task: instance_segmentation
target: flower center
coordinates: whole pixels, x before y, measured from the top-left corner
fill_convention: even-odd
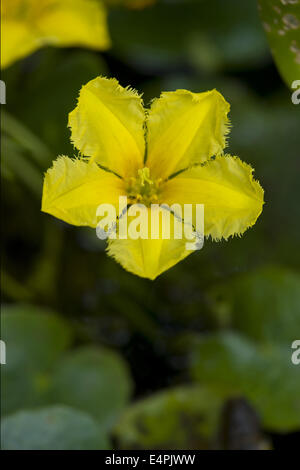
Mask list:
[[[138,203],[143,204],[148,207],[153,203],[159,203],[160,185],[162,180],[160,179],[155,180],[150,178],[150,172],[149,168],[146,167],[139,169],[136,177],[132,177],[127,180],[127,184],[126,188],[127,192],[127,196],[131,204]]]

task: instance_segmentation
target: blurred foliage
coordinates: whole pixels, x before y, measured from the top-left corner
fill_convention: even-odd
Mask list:
[[[1,337],[9,347],[6,366],[1,373],[1,415],[11,414],[23,408],[33,408],[51,404],[69,405],[70,409],[50,409],[25,415],[20,412],[13,415],[11,420],[4,421],[3,425],[9,436],[7,446],[19,446],[29,448],[33,445],[54,445],[53,438],[57,439],[56,446],[71,445],[72,440],[60,444],[54,432],[61,433],[74,423],[74,444],[85,436],[77,435],[81,419],[89,430],[91,415],[101,427],[103,438],[115,422],[128,400],[131,392],[131,379],[126,365],[118,354],[105,348],[97,347],[82,347],[66,352],[74,337],[74,330],[69,323],[57,315],[39,308],[28,305],[20,306],[2,306],[1,323]],[[32,419],[32,426],[38,425],[42,427],[46,425],[49,412],[49,420],[54,412],[53,426],[58,426],[57,432],[55,427],[46,435],[41,436],[42,441],[36,440],[39,436],[32,436],[33,442],[29,440],[20,441],[26,419]],[[83,441],[83,445],[87,446],[89,441]],[[78,409],[87,413],[79,414]],[[64,415],[66,413],[66,421],[64,426]],[[95,440],[89,444],[95,445]],[[61,426],[67,427],[61,430]]]
[[[203,387],[190,385],[167,390],[153,395],[135,404],[126,411],[115,430],[116,435],[121,449],[207,449],[211,448],[213,441],[216,437],[218,416],[222,405],[222,396],[215,391]]]
[[[300,374],[290,360],[291,352],[291,345],[300,326],[299,314],[300,298],[300,276],[288,270],[276,267],[268,267],[263,269],[239,276],[232,280],[212,288],[209,294],[212,308],[218,317],[220,325],[227,328],[231,327],[235,333],[229,331],[214,333],[197,339],[192,355],[192,375],[202,383],[216,386],[217,390],[225,390],[234,395],[242,395],[248,398],[259,412],[266,428],[282,431],[298,429],[300,425],[300,405],[298,393],[300,389]]]
[[[109,445],[105,436],[98,423],[90,416],[82,412],[66,407],[58,406],[54,406],[34,411],[21,411],[3,420],[2,425],[2,450],[9,450],[89,450],[108,449]]]
[[[2,175],[8,179],[20,181],[35,195],[40,198],[42,184],[41,167],[51,160],[51,153],[43,143],[30,131],[17,120],[4,110],[2,114],[1,125],[2,138],[1,141],[1,150],[3,154],[3,158],[1,161],[1,169]]]
[[[9,346],[6,366],[1,371],[1,411],[2,415],[12,412],[23,407],[39,406],[45,402],[45,397],[49,384],[49,372],[65,349],[71,344],[71,332],[63,319],[45,311],[41,316],[39,309],[27,306],[3,306],[1,314],[1,337]]]
[[[264,28],[266,32],[273,56],[276,63],[283,78],[290,88],[293,81],[299,79],[300,73],[300,4],[298,0],[282,0],[279,2],[276,0],[258,0],[259,4],[259,8]]]
[[[228,399],[222,410],[217,439],[217,449],[234,450],[271,450],[273,447],[270,441],[261,431],[261,422],[258,414],[243,397],[239,397]]]
[[[26,123],[49,147],[51,154],[44,159],[42,169],[46,170],[50,162],[59,154],[68,153],[72,155],[74,151],[69,143],[69,131],[67,127],[68,113],[75,107],[81,86],[92,78],[98,75],[104,75],[108,72],[104,62],[100,57],[89,51],[73,51],[66,55],[65,51],[53,48],[46,48],[37,53],[39,59],[35,65],[34,69],[25,75],[20,63],[13,65],[8,71],[4,71],[3,76],[8,75],[7,82],[11,82],[10,74],[14,76],[12,84],[8,89],[8,100],[11,107],[16,108],[15,113],[21,121]],[[5,126],[8,126],[5,114],[3,120]],[[19,88],[22,82],[22,89]],[[38,152],[38,147],[34,153]]]
[[[253,340],[270,344],[275,343],[286,345],[290,345],[295,337],[295,332],[299,327],[300,283],[300,278],[299,274],[289,270],[275,266],[270,266],[256,271],[241,275],[232,280],[213,287],[209,293],[213,303],[212,308],[218,316],[221,324],[239,331]]]
[[[51,389],[51,397],[52,401],[69,405],[88,412],[99,420],[104,428],[110,428],[127,402],[129,398],[131,390],[131,385],[127,368],[123,362],[119,355],[104,348],[94,347],[80,348],[64,357],[56,368],[53,375],[53,383]]]
[[[300,423],[300,405],[299,401],[300,375],[296,368],[291,361],[291,347],[283,347],[256,345],[246,338],[232,332],[220,332],[199,338],[199,344],[195,345],[192,364],[192,375],[201,383],[207,384],[219,391],[227,392],[230,397],[245,396],[259,413],[262,419],[262,423],[265,429],[281,432],[291,431],[299,429]]]
[[[119,6],[119,5],[134,9],[142,9],[149,6],[153,5],[157,0],[103,0],[103,1],[106,5],[110,7],[113,6]]]
[[[265,446],[264,432],[278,446],[293,447],[299,438],[300,425],[299,370],[291,362],[291,342],[300,335],[299,269],[300,265],[299,238],[300,229],[299,208],[299,107],[292,104],[289,90],[284,85],[274,67],[255,2],[251,0],[161,0],[143,10],[125,10],[119,1],[109,12],[109,27],[114,47],[104,54],[80,49],[44,49],[6,69],[1,75],[7,86],[7,104],[2,116],[2,211],[4,221],[2,244],[2,283],[3,309],[1,338],[7,341],[7,364],[1,367],[2,383],[3,447],[8,448],[167,448],[215,448]],[[58,154],[77,155],[69,142],[68,113],[74,108],[81,86],[98,75],[115,76],[123,86],[131,85],[143,93],[146,105],[163,90],[185,88],[198,92],[216,87],[232,105],[230,151],[253,165],[255,174],[266,190],[264,211],[257,224],[242,237],[214,245],[208,240],[204,247],[152,283],[129,274],[105,255],[104,246],[91,229],[71,227],[39,211],[43,173]],[[290,54],[286,43],[278,44],[279,56],[274,57],[290,85]],[[293,41],[300,30],[294,28],[279,38]],[[280,8],[294,8],[291,2],[278,1]],[[234,434],[246,429],[247,439]],[[229,409],[229,418],[223,419],[224,411]],[[248,404],[230,407],[230,402]],[[50,417],[52,426],[44,428]],[[266,22],[271,25],[275,18],[271,17]],[[128,403],[133,390],[133,402]]]
[[[260,63],[266,55],[266,45],[263,37],[263,33],[257,20],[257,12],[255,2],[248,1],[243,2],[216,0],[212,2],[205,0],[160,2],[152,8],[141,11],[112,11],[110,15],[110,28],[113,46],[113,54],[127,61],[140,70],[149,71],[157,70],[158,74],[161,67],[177,67],[183,62],[200,68],[204,67],[209,71],[216,71],[231,67],[240,69],[250,64],[254,66]]]

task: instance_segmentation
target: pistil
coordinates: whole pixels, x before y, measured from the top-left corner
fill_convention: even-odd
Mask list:
[[[159,200],[161,179],[156,180],[151,178],[150,171],[148,167],[143,167],[145,168],[139,169],[136,177],[132,177],[128,179],[127,190],[127,195],[129,200],[131,204],[138,203],[143,204],[148,207],[150,207],[152,203],[159,203]]]

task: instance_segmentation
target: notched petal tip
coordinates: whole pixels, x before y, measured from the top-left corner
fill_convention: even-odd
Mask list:
[[[109,173],[100,168],[96,163],[90,162],[77,158],[72,159],[65,156],[61,156],[54,162],[52,167],[45,173],[42,201],[42,211],[50,214],[72,225],[96,227],[98,222],[97,213],[98,206],[103,203],[107,204],[117,205],[119,201],[119,197],[124,193],[123,181],[112,173]]]
[[[129,232],[127,239],[112,239],[108,241],[107,253],[119,263],[127,271],[144,278],[154,280],[161,274],[172,267],[192,253],[187,244],[189,241],[186,236],[182,221],[175,223],[175,218],[173,213],[164,209],[161,205],[161,208],[146,208],[146,219],[148,218],[147,226],[143,230],[144,235],[136,239],[132,239]],[[131,222],[136,223],[135,218],[128,214],[128,231],[131,232]],[[175,230],[179,230],[181,225],[182,231],[182,238],[175,237]],[[153,218],[157,209],[156,215],[161,215],[160,221]],[[152,231],[155,226],[158,231],[155,236],[152,236]],[[144,230],[149,231],[146,237]],[[143,221],[145,222],[144,216]]]
[[[205,237],[210,237],[215,241],[243,234],[247,229],[254,225],[262,211],[264,200],[264,192],[259,182],[254,179],[252,167],[238,158],[225,155],[216,157],[203,164],[194,166],[182,172],[165,183],[162,196],[167,204],[171,205],[175,203],[186,204],[204,204],[204,215]]]
[[[41,211],[46,213],[50,213],[51,207],[51,199],[50,195],[55,185],[59,180],[63,178],[63,176],[65,169],[65,159],[72,161],[72,159],[67,156],[63,155],[59,155],[56,160],[52,161],[52,166],[45,171],[44,174],[43,189],[42,196]]]
[[[249,202],[249,210],[247,216],[242,221],[237,214],[228,234],[226,230],[221,236],[212,230],[211,233],[206,234],[206,238],[211,238],[213,241],[218,242],[222,240],[226,241],[236,236],[240,237],[250,228],[254,226],[262,212],[265,203],[264,198],[264,190],[258,180],[254,178],[254,168],[249,164],[243,161],[237,156],[232,156],[228,154],[224,154],[226,155],[217,157],[216,160],[224,158],[236,162],[239,166],[245,170],[245,185],[244,187],[245,193],[251,202]],[[249,188],[246,192],[246,182]]]
[[[147,136],[148,148],[148,157],[147,162],[153,173],[165,178],[192,165],[205,162],[215,155],[222,154],[227,142],[227,137],[230,131],[230,122],[228,116],[230,105],[216,89],[201,93],[194,93],[188,90],[180,89],[172,92],[163,92],[159,99],[153,101],[147,117],[148,132]]]
[[[145,112],[141,95],[135,90],[129,87],[123,88],[115,78],[108,78],[100,76],[92,80],[81,88],[76,108],[69,114],[68,125],[71,130],[71,140],[73,144],[81,153],[121,176],[130,176],[142,166],[145,149],[144,127],[145,119]]]

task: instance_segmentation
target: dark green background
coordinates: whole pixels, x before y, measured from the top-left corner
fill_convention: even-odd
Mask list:
[[[68,433],[69,429],[87,429],[83,437],[79,432],[72,441],[59,443],[64,448],[223,448],[260,447],[293,448],[300,440],[300,366],[291,365],[291,342],[300,338],[300,259],[299,242],[300,106],[292,105],[290,89],[283,83],[273,62],[255,2],[250,0],[165,1],[145,10],[110,9],[109,24],[113,48],[104,54],[82,49],[43,49],[5,70],[1,76],[7,85],[7,104],[2,116],[2,215],[3,219],[2,252],[2,284],[3,320],[1,337],[7,341],[8,365],[2,367],[3,413],[11,416],[3,422],[5,447],[55,448],[59,432]],[[145,105],[165,90],[184,88],[197,92],[217,88],[231,104],[232,127],[228,151],[252,165],[265,193],[266,205],[255,226],[241,237],[217,243],[207,240],[202,251],[192,255],[152,282],[130,275],[105,254],[105,246],[91,229],[70,226],[40,211],[43,174],[59,153],[72,156],[75,152],[70,143],[66,117],[75,106],[80,86],[99,75],[116,77],[123,86],[129,85],[144,93]],[[19,411],[66,404],[70,409],[50,408],[59,427],[41,443],[39,439],[47,411]],[[57,313],[59,329],[49,341],[47,308]],[[9,366],[10,354],[14,354],[14,363]],[[24,428],[29,438],[24,442]]]

